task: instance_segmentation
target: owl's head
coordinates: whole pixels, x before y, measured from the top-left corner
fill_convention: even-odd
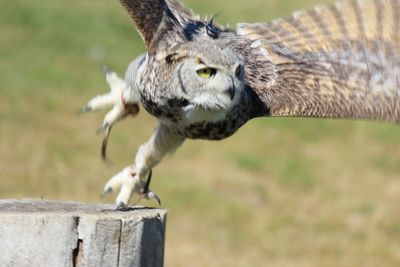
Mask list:
[[[189,11],[183,8],[181,4],[173,0],[167,0],[163,1],[157,0],[138,1],[132,0],[121,0],[129,12],[145,42],[148,52],[145,70],[142,74],[147,78],[147,91],[151,91],[151,97],[164,101],[169,101],[173,104],[173,100],[180,104],[184,103],[188,108],[195,107],[207,110],[228,110],[238,102],[244,86],[244,72],[243,59],[236,53],[221,42],[219,36],[231,34],[210,22],[203,22]]]
[[[208,110],[228,110],[232,106],[237,103],[240,96],[241,91],[244,86],[243,76],[244,69],[242,59],[230,49],[222,47],[214,40],[201,39],[180,45],[175,48],[169,50],[165,55],[162,68],[171,74],[171,85],[168,91],[174,97],[188,100],[189,105],[202,108]]]

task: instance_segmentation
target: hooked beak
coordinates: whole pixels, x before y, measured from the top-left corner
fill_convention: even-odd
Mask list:
[[[231,101],[234,99],[236,92],[236,87],[233,79],[231,77],[232,86],[225,91],[225,93],[229,96]]]
[[[233,86],[226,90],[225,92],[230,98],[230,100],[233,100],[235,96],[236,92],[236,88],[233,84]]]

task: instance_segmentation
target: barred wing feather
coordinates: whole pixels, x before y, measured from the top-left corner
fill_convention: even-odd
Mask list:
[[[369,119],[400,122],[400,0],[362,0],[358,1],[339,2],[330,6],[321,6],[309,11],[296,12],[289,19],[281,19],[265,24],[238,24],[237,35],[258,43],[273,66],[273,82],[263,86],[253,78],[249,77],[249,82],[269,111],[269,116],[294,116],[340,118]]]

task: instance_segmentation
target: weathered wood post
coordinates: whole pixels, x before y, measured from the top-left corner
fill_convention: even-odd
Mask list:
[[[0,200],[0,266],[37,267],[81,266],[96,267],[105,266],[109,267],[118,266],[122,267],[129,266],[163,266],[166,211],[158,209],[134,208],[128,211],[115,211],[111,205],[84,204],[79,203],[36,200]]]

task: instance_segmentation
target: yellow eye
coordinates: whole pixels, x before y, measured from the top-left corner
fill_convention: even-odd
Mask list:
[[[216,69],[207,67],[205,68],[204,68],[197,70],[197,74],[202,78],[207,79],[215,75],[217,71]]]

